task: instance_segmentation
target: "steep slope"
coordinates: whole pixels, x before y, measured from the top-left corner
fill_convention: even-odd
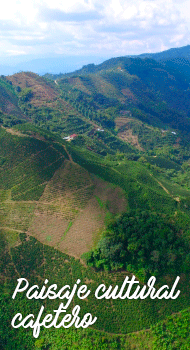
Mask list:
[[[52,245],[65,252],[78,257],[92,247],[97,238],[97,234],[103,229],[107,219],[111,219],[115,215],[126,211],[127,207],[132,209],[140,208],[173,215],[179,210],[179,214],[183,216],[189,209],[188,198],[190,193],[188,187],[184,188],[174,182],[171,186],[163,171],[158,172],[152,160],[157,161],[157,166],[169,166],[180,173],[181,167],[175,163],[165,161],[153,158],[141,161],[120,160],[110,161],[96,155],[92,156],[92,152],[73,145],[33,127],[25,125],[12,129],[0,128],[1,142],[1,198],[2,202],[1,215],[1,227],[8,229],[14,229],[20,232],[27,232],[46,244]],[[147,165],[147,161],[152,162]]]
[[[187,46],[179,48],[175,48],[164,51],[159,53],[151,54],[144,54],[138,56],[141,58],[151,58],[162,63],[165,67],[170,69],[172,68],[178,70],[190,83],[190,45],[187,45]]]
[[[163,149],[164,145],[178,145],[179,149],[175,151],[176,157],[184,147],[188,146],[190,123],[188,116],[190,108],[189,101],[189,85],[185,78],[175,69],[167,68],[161,64],[149,59],[115,58],[93,68],[87,66],[70,76],[59,77],[53,76],[54,82],[40,77],[32,73],[20,73],[8,78],[14,85],[22,88],[19,94],[20,106],[25,114],[37,125],[57,133],[62,136],[76,134],[82,137],[77,141],[79,145],[103,155],[119,152],[130,153],[136,153],[135,148],[142,151],[146,149],[155,152],[156,148]],[[121,130],[118,126],[118,119],[121,116],[126,119]],[[153,145],[146,140],[153,140]],[[98,131],[103,129],[104,133]]]
[[[65,146],[58,143],[46,140],[38,133],[32,135],[20,134],[12,129],[4,129],[0,128],[1,152],[1,196],[2,200],[1,215],[1,227],[8,230],[11,229],[21,232],[27,232],[42,242],[56,247],[77,257],[91,248],[98,232],[104,227],[106,215],[116,214],[126,210],[127,203],[123,191],[118,188],[91,175],[85,169],[73,162],[72,157],[68,158],[68,154],[65,150]]]
[[[19,105],[19,98],[18,93],[16,89],[12,84],[12,82],[7,81],[7,79],[3,76],[1,76],[0,79],[0,124],[2,123],[6,126],[12,126],[23,122],[23,120],[30,120],[27,117],[20,108]]]
[[[155,340],[160,347],[160,330],[170,327],[170,319],[156,326],[159,320],[163,322],[166,317],[183,309],[189,307],[189,292],[188,275],[183,274],[179,286],[181,293],[177,300],[127,300],[103,300],[99,303],[94,296],[95,290],[102,280],[106,285],[122,285],[124,278],[132,275],[126,271],[110,272],[102,271],[98,272],[82,264],[77,258],[98,242],[108,222],[113,222],[115,216],[129,208],[147,209],[166,214],[170,213],[172,220],[177,220],[182,232],[189,225],[188,190],[180,193],[181,203],[175,200],[180,188],[166,189],[156,177],[156,173],[152,174],[145,164],[135,161],[107,161],[102,157],[63,141],[51,134],[27,124],[11,128],[1,128],[0,137],[1,143],[1,225],[0,229],[1,241],[1,284],[2,322],[0,343],[3,350],[12,348],[19,349],[23,346],[30,350],[40,346],[47,347],[51,350],[82,347],[88,349],[94,341],[96,350],[106,345],[108,350],[116,346],[125,349],[132,344],[135,349],[151,349]],[[31,313],[38,314],[41,305],[40,301],[26,299],[24,294],[12,301],[11,297],[18,277],[27,278],[30,284],[38,284],[42,286],[46,277],[50,284],[55,283],[61,288],[65,284],[73,285],[78,278],[90,288],[91,294],[85,301],[79,301],[76,296],[69,310],[75,305],[80,304],[82,314],[90,312],[99,318],[92,329],[88,330],[62,329],[58,330],[41,330],[39,339],[33,339],[31,329],[13,329],[10,324],[13,315],[20,311],[25,315]],[[45,304],[46,312],[51,312],[58,307],[58,300],[47,300]],[[159,284],[172,283],[175,276],[169,275],[159,279]],[[188,311],[178,314],[177,322],[179,328],[181,320],[188,320]],[[147,328],[147,331],[126,336],[126,333],[136,332]],[[143,280],[142,270],[138,277]]]
[[[173,142],[173,146],[177,138],[181,137],[181,131],[186,138],[186,145],[189,136],[190,126],[189,114],[190,112],[189,96],[190,98],[189,82],[186,76],[180,72],[179,67],[172,67],[171,63],[165,64],[149,59],[131,58],[122,57],[110,59],[99,65],[89,65],[84,67],[80,70],[66,76],[48,76],[54,79],[63,92],[63,97],[85,116],[113,132],[116,123],[116,119],[122,114],[127,118],[140,120],[146,126],[151,126],[151,132],[147,135],[149,139],[157,139],[157,130],[153,128],[159,128],[160,134],[159,139],[163,140],[162,136],[163,130],[169,130],[179,134]],[[133,126],[128,133],[142,138],[139,133],[139,127],[137,128],[134,121]],[[137,142],[131,142],[131,137],[128,137],[128,142],[137,146]],[[167,144],[171,142],[165,138],[163,142]],[[159,146],[160,140],[151,150]],[[143,143],[139,145],[144,148]],[[146,127],[146,134],[149,129]],[[127,142],[127,134],[125,139]]]
[[[1,121],[0,136],[0,204],[1,264],[2,320],[0,346],[5,350],[26,348],[31,350],[39,348],[52,350],[75,349],[102,349],[137,349],[188,348],[189,300],[189,286],[190,256],[189,252],[190,232],[190,205],[189,92],[188,83],[180,72],[148,59],[117,58],[108,61],[99,66],[91,66],[67,76],[51,76],[52,80],[40,77],[30,72],[16,74],[7,78],[12,84],[5,81],[16,95],[15,104],[31,122],[27,123],[22,120],[14,126]],[[11,296],[16,284],[16,279],[21,276],[27,278],[30,284],[38,284],[42,286],[46,278],[60,287],[66,284],[73,285],[78,278],[90,287],[91,295],[81,302],[75,297],[71,307],[80,303],[82,314],[89,311],[99,319],[90,330],[43,330],[39,339],[33,339],[31,330],[13,329],[10,325],[12,315],[21,310],[24,314],[39,313],[40,301],[27,300],[23,295],[16,299],[13,306]],[[166,284],[172,285],[176,275],[180,275],[180,296],[175,300],[139,300],[103,300],[99,303],[94,297],[95,288],[102,282],[108,285],[122,285],[125,276],[131,277],[131,273],[135,273],[141,283],[146,282],[151,272],[157,276],[157,287]],[[48,313],[58,307],[58,301],[46,300],[44,304]],[[70,134],[69,142],[62,139]]]

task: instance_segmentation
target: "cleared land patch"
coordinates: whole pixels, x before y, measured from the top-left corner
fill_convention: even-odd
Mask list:
[[[14,86],[15,85],[18,86],[23,89],[26,88],[31,88],[33,94],[31,100],[31,104],[39,106],[39,105],[43,105],[46,103],[50,101],[54,101],[57,97],[58,95],[54,89],[49,85],[47,83],[44,78],[40,77],[34,73],[30,72],[21,72],[23,73],[18,73],[8,77],[8,80],[12,82]]]
[[[138,140],[138,136],[137,135],[133,135],[132,129],[128,125],[131,120],[130,118],[120,117],[119,117],[115,119],[116,125],[117,129],[118,127],[119,132],[117,136],[122,140],[129,143],[138,149],[142,151],[143,149],[140,145]]]
[[[59,168],[46,186],[44,192],[35,208],[33,219],[31,224],[28,229],[28,233],[44,243],[52,246],[56,246],[60,250],[78,258],[83,253],[89,250],[92,246],[94,242],[94,237],[99,230],[103,229],[106,213],[110,212],[114,214],[125,210],[127,204],[122,190],[94,176],[90,175],[87,171],[76,164],[69,161],[65,161],[66,165]],[[101,207],[97,198],[99,198],[103,205]]]

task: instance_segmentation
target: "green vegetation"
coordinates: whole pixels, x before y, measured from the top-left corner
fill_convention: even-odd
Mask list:
[[[23,102],[27,102],[31,99],[33,95],[32,93],[32,89],[30,88],[24,88],[26,89],[22,89],[19,95],[21,101]]]
[[[189,286],[184,287],[182,282],[178,287],[182,290],[180,297],[176,301],[168,300],[167,303],[162,300],[153,301],[148,298],[145,300],[111,300],[102,300],[98,302],[94,296],[95,290],[100,283],[100,280],[104,282],[106,286],[119,284],[117,285],[121,286],[126,275],[123,273],[112,274],[99,272],[98,273],[89,268],[85,268],[79,261],[50,247],[43,245],[32,237],[28,237],[24,234],[17,235],[17,243],[10,248],[7,239],[11,234],[1,230],[1,270],[4,274],[4,283],[1,288],[1,348],[8,350],[14,348],[15,350],[21,347],[32,350],[41,344],[45,347],[49,345],[49,349],[65,349],[68,347],[86,346],[90,350],[94,345],[96,349],[104,348],[107,349],[130,349],[130,344],[136,344],[136,349],[152,349],[147,340],[148,338],[151,345],[154,338],[160,343],[160,330],[162,323],[156,325],[158,321],[175,312],[179,311],[182,306],[185,307],[189,306]],[[73,328],[56,330],[53,329],[49,330],[42,329],[38,340],[33,338],[31,329],[13,329],[10,324],[12,318],[17,312],[21,312],[24,316],[30,313],[38,314],[41,304],[45,301],[35,300],[27,300],[23,292],[16,297],[13,304],[11,297],[17,283],[16,279],[21,276],[27,278],[30,284],[36,284],[42,286],[46,277],[49,284],[56,283],[60,289],[65,284],[73,285],[79,277],[82,283],[86,283],[91,291],[91,293],[87,300],[80,301],[77,297],[74,297],[74,301],[69,310],[76,304],[81,305],[81,315],[90,312],[99,318],[93,327],[86,330],[77,330]],[[52,313],[58,306],[60,301],[46,299],[45,306],[46,312]],[[150,328],[152,326],[152,331],[136,334],[124,335],[138,330]],[[184,326],[181,332],[187,332]],[[108,334],[107,332],[116,334]]]
[[[118,218],[116,222],[108,225],[107,230],[99,242],[96,249],[87,255],[87,262],[89,266],[93,266],[99,269],[103,268],[107,270],[125,269],[134,273],[138,276],[142,276],[147,279],[150,275],[161,276],[168,273],[174,275],[190,271],[190,265],[189,244],[183,240],[183,236],[179,236],[180,229],[177,226],[177,222],[173,223],[167,219],[153,213],[146,212],[137,210],[129,212]]]
[[[0,133],[1,161],[2,164],[0,177],[1,181],[0,189],[11,190],[12,199],[19,200],[38,200],[42,194],[44,189],[44,184],[49,180],[64,161],[64,160],[67,155],[62,147],[62,153],[47,142],[42,141],[35,138],[27,137],[9,136],[11,135],[1,128]]]
[[[64,233],[64,236],[61,238],[64,239],[64,237],[67,233],[71,227],[73,223],[74,222],[70,221],[69,224]]]
[[[189,348],[189,280],[190,256],[189,252],[190,236],[190,133],[189,78],[182,74],[181,64],[178,71],[176,62],[164,64],[153,60],[121,57],[109,60],[97,66],[89,65],[73,74],[42,77],[30,72],[0,78],[0,186],[1,278],[1,306],[0,347],[4,350],[41,349],[45,350],[92,349],[148,350],[179,349],[185,350]],[[27,278],[31,284],[43,285],[45,278],[61,287],[65,284],[73,285],[78,278],[92,290],[87,300],[80,301],[75,297],[70,309],[79,302],[82,314],[90,312],[99,318],[90,329],[43,329],[39,338],[34,340],[31,329],[13,329],[10,324],[13,315],[20,311],[25,315],[31,312],[37,315],[42,302],[38,300],[28,300],[21,294],[13,303],[11,296],[19,276]],[[181,277],[179,287],[181,294],[176,300],[102,300],[98,303],[94,296],[94,291],[100,283],[121,286],[124,278],[134,273],[143,284],[151,274],[157,276],[157,288],[167,283],[171,286],[177,275]],[[47,299],[44,303],[47,313],[58,307],[59,301]],[[67,142],[62,138],[75,133],[73,141]],[[88,266],[76,259],[70,255],[86,259]],[[84,241],[88,249],[79,250]],[[79,225],[84,228],[79,236]],[[94,235],[90,244],[90,234]],[[91,250],[96,239],[96,246]]]
[[[190,332],[190,322],[189,309],[183,311],[178,314],[170,316],[166,321],[158,323],[156,326],[152,327],[153,335],[155,335],[154,346],[153,344],[153,349],[157,350],[168,349],[174,350],[177,349],[188,350],[189,346],[190,338],[189,336]]]
[[[2,171],[8,175],[2,177],[2,190],[1,194],[3,210],[1,220],[2,226],[8,226],[14,229],[26,231],[37,204],[29,204],[30,200],[38,200],[43,192],[44,180],[49,182],[53,175],[49,171],[49,165],[61,157],[62,161],[57,169],[70,157],[85,169],[116,185],[120,185],[126,193],[129,207],[149,210],[154,205],[156,211],[170,214],[178,212],[175,222],[169,222],[160,215],[139,212],[140,222],[135,219],[137,235],[137,242],[148,247],[143,247],[145,254],[139,249],[139,258],[136,265],[132,263],[135,257],[131,255],[130,260],[126,260],[125,269],[135,272],[142,281],[146,278],[148,273],[157,273],[156,269],[161,268],[168,274],[179,273],[178,265],[184,273],[184,266],[188,266],[188,259],[183,260],[187,249],[182,237],[175,240],[178,224],[180,229],[189,228],[189,216],[184,216],[183,209],[177,208],[175,200],[166,193],[153,176],[149,174],[150,170],[145,163],[129,160],[120,155],[114,160],[108,160],[103,157],[81,149],[69,143],[66,144],[53,135],[23,124],[15,129],[28,135],[24,137],[12,135],[5,130],[1,129],[2,159]],[[2,237],[2,268],[6,281],[3,285],[3,305],[6,305],[6,313],[3,306],[3,323],[9,330],[8,334],[2,329],[3,338],[2,347],[9,349],[14,345],[15,349],[20,349],[21,344],[30,349],[49,346],[53,349],[60,349],[74,346],[91,348],[92,344],[96,348],[114,349],[112,348],[129,349],[132,344],[141,349],[152,349],[154,336],[149,332],[150,344],[134,335],[125,336],[126,331],[130,333],[150,327],[173,312],[178,312],[183,308],[189,306],[189,292],[185,285],[187,280],[183,281],[180,287],[182,291],[181,298],[174,302],[155,301],[154,306],[151,300],[141,301],[113,301],[112,305],[107,301],[99,303],[91,297],[87,303],[82,303],[82,313],[90,310],[99,317],[94,330],[79,331],[75,333],[73,329],[64,332],[54,330],[42,332],[39,341],[34,340],[30,331],[20,329],[15,336],[15,330],[10,328],[10,321],[13,314],[11,295],[19,275],[29,278],[31,283],[41,283],[44,276],[54,283],[61,285],[72,283],[77,279],[93,281],[90,285],[93,291],[102,280],[109,286],[114,283],[121,285],[124,278],[123,273],[111,274],[104,272],[98,272],[85,268],[76,260],[48,246],[44,246],[31,237],[28,241],[24,235],[20,236],[20,245],[15,235],[6,230]],[[112,235],[111,231],[115,226],[115,231],[118,241],[114,241],[114,252],[109,249],[109,253],[117,254],[119,244],[129,244],[128,240],[119,241],[125,231],[126,218],[130,216],[130,212],[108,226],[108,232]],[[40,304],[27,303],[21,296],[14,305],[14,313],[22,309],[27,313],[39,311]],[[82,179],[86,181],[84,175],[76,181],[76,175],[72,181],[71,171],[66,188],[80,188]],[[25,192],[18,196],[20,189],[24,187],[25,180],[31,186],[30,197],[24,197]],[[11,217],[9,197],[11,192],[15,203],[13,208],[19,213]],[[158,261],[152,261],[148,253],[151,245],[151,250],[160,250],[159,254],[153,256]],[[97,266],[109,269],[109,261],[103,262],[97,257]],[[46,301],[47,311],[58,306]],[[117,269],[122,262],[117,260],[112,268]],[[66,231],[68,236],[72,221],[69,221]],[[52,236],[48,235],[45,241],[52,243]],[[165,253],[166,260],[158,259]],[[129,225],[129,237],[133,234]],[[103,332],[113,333],[117,335],[109,335]],[[103,203],[98,196],[100,206]],[[27,180],[23,175],[27,172]],[[189,193],[186,189],[184,196]],[[40,185],[42,192],[38,192]],[[99,242],[101,246],[104,238]],[[157,241],[153,238],[156,234]],[[22,201],[19,206],[18,200]],[[6,150],[2,147],[6,145]],[[165,282],[160,280],[160,284]]]

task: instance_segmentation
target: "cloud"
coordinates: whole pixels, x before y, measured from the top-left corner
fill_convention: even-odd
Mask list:
[[[59,10],[53,9],[44,9],[39,15],[42,20],[50,22],[48,21],[69,22],[80,22],[96,20],[100,19],[103,17],[96,11],[76,12],[71,13],[67,13]]]
[[[180,1],[176,0],[92,0],[71,0],[67,2],[60,0],[14,0],[6,0],[1,7],[0,18],[0,56],[8,56],[13,52],[25,53],[27,55],[32,54],[37,57],[42,57],[51,54],[80,55],[97,55],[114,57],[115,56],[133,54],[139,54],[143,52],[157,52],[164,49],[177,46],[182,46],[189,43],[189,27],[190,5],[187,0]]]

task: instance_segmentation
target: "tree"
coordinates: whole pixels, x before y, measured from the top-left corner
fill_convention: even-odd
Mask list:
[[[32,98],[33,94],[32,89],[30,88],[25,88],[23,89],[22,89],[19,96],[20,96],[20,100],[23,102],[27,102]]]

